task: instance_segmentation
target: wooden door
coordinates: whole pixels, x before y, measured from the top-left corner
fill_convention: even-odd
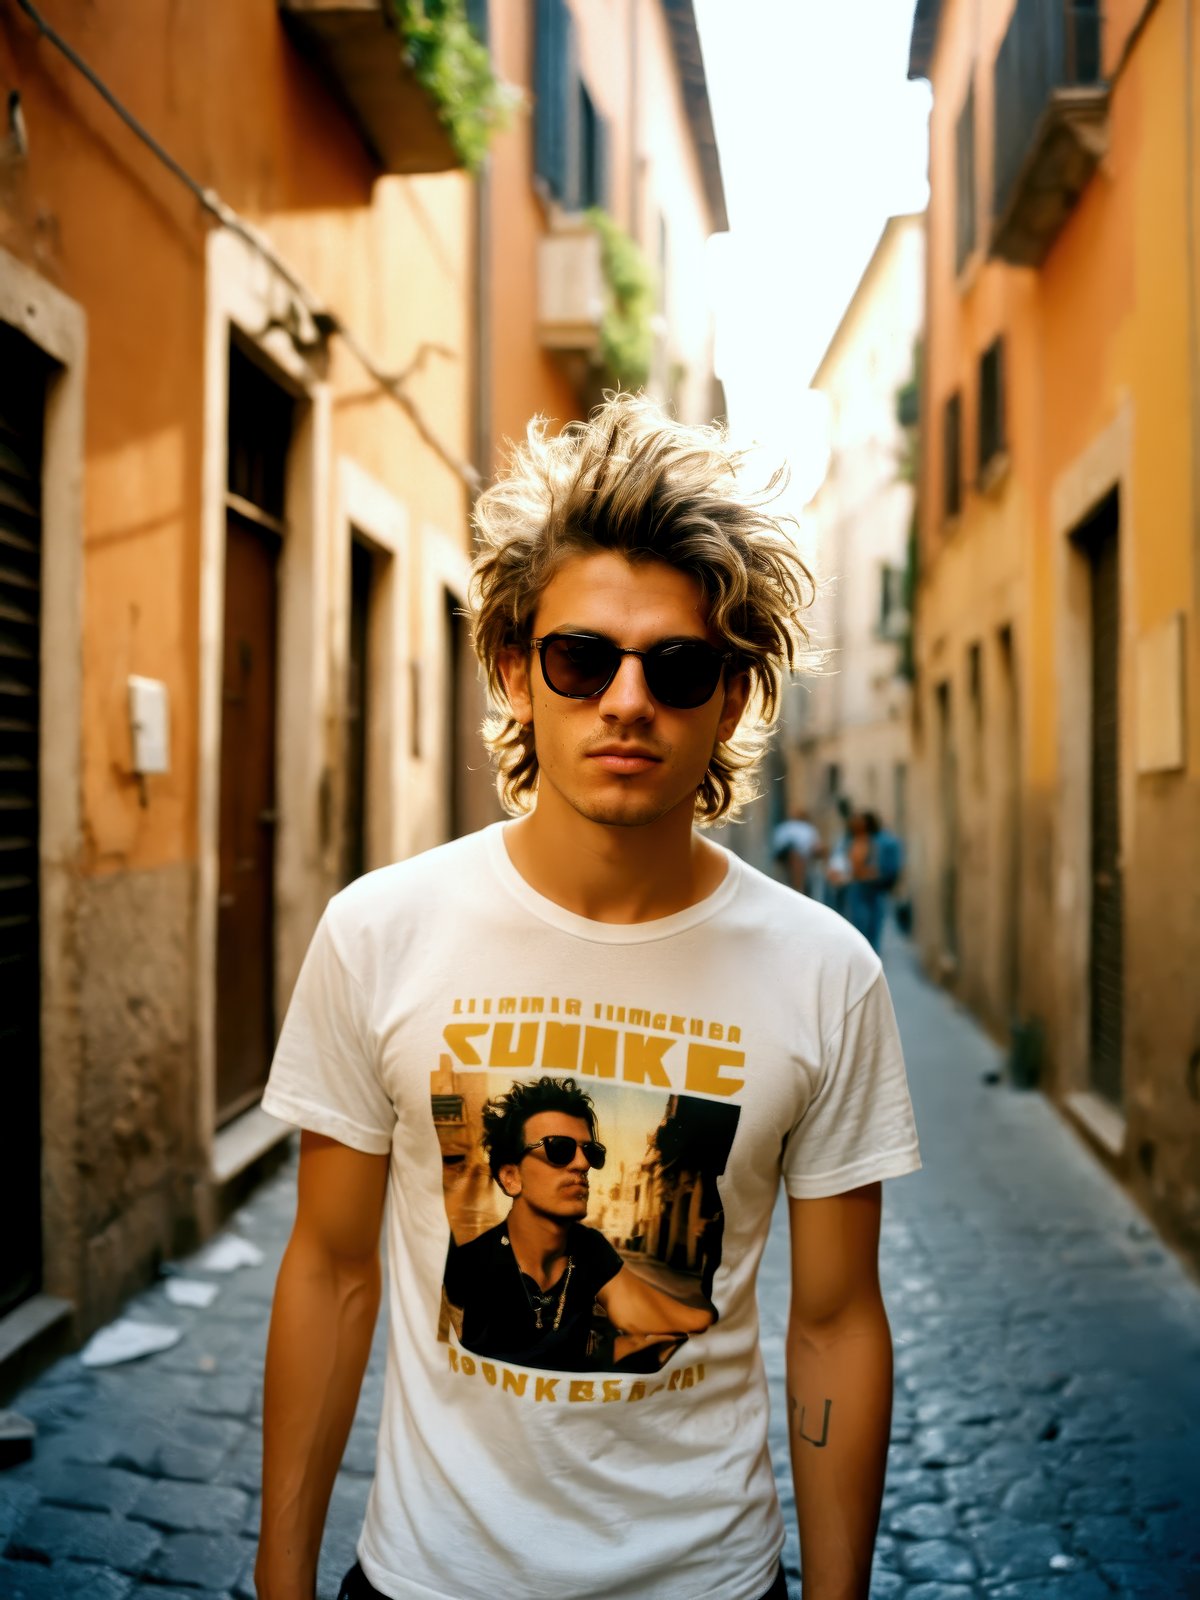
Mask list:
[[[274,893],[278,540],[231,511],[227,515],[220,790],[217,986],[217,1122],[225,1122],[259,1098],[266,1081],[275,1040],[274,975]]]
[[[0,1253],[0,1316],[41,1287],[40,1112],[39,703],[42,439],[47,365],[37,348],[11,329],[0,324],[0,1084],[4,1095],[0,1120],[0,1214],[5,1220],[4,1246]]]

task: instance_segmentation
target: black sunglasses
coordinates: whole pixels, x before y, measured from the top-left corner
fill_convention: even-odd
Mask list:
[[[573,1159],[577,1148],[581,1150],[591,1167],[598,1170],[604,1167],[607,1152],[604,1145],[593,1140],[578,1140],[572,1136],[562,1135],[548,1135],[525,1146],[522,1155],[541,1147],[549,1164],[558,1168],[567,1167]]]
[[[716,689],[729,656],[701,639],[662,640],[644,651],[624,648],[600,634],[555,632],[529,642],[539,653],[543,677],[550,690],[566,698],[589,699],[603,694],[614,681],[624,655],[640,658],[648,690],[657,701],[671,709],[694,709],[708,702]]]

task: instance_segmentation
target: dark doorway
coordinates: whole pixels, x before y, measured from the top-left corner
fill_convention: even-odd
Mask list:
[[[342,877],[348,884],[367,870],[367,805],[371,627],[371,613],[374,566],[372,550],[355,535],[350,546],[350,587],[345,718],[345,796]]]
[[[6,1220],[4,1248],[0,1255],[0,1316],[39,1290],[42,1272],[40,1094],[40,1038],[39,753],[43,430],[48,362],[34,345],[10,328],[0,324],[0,1070],[5,1112],[0,1120],[0,1212]]]
[[[937,686],[938,783],[942,830],[940,897],[943,961],[949,971],[957,970],[959,951],[958,888],[958,765],[953,722],[951,686],[948,681]]]
[[[1123,1094],[1122,1042],[1123,1026],[1123,899],[1120,863],[1119,764],[1119,671],[1120,659],[1119,502],[1115,490],[1104,500],[1076,536],[1090,568],[1091,676],[1090,805],[1091,845],[1091,905],[1089,939],[1089,1018],[1091,1087],[1111,1103],[1120,1104]]]
[[[292,419],[292,400],[235,345],[230,354],[229,424],[222,699],[217,946],[217,1122],[224,1123],[257,1101],[265,1084],[275,1040],[275,952],[276,732],[279,558],[284,532],[284,488]]]
[[[501,815],[481,730],[486,710],[486,698],[481,669],[471,639],[470,627],[458,600],[448,591],[444,591],[447,625],[450,711],[447,759],[450,837],[457,837],[485,826]]]
[[[1020,954],[1020,838],[1019,815],[1020,776],[1019,699],[1012,627],[1002,627],[997,635],[999,670],[999,704],[998,709],[1000,744],[997,778],[1000,794],[998,883],[1001,911],[998,997],[1001,1019],[1010,1025],[1018,1015]]]

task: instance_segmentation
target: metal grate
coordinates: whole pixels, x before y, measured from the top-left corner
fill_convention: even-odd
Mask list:
[[[10,1222],[0,1273],[0,1314],[35,1291],[40,1284],[40,1001],[38,800],[42,430],[48,367],[39,350],[10,328],[0,326],[0,1054],[5,1110],[0,1137],[0,1209]]]

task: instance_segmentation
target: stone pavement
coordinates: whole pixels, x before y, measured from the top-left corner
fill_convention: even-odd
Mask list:
[[[962,1012],[918,977],[907,948],[897,942],[888,964],[909,1058],[926,1170],[887,1186],[883,1278],[897,1346],[897,1402],[873,1596],[880,1600],[1196,1600],[1200,1586],[1200,1293],[1144,1222],[1038,1096],[984,1083],[999,1056]],[[287,1169],[240,1212],[235,1226],[264,1250],[264,1262],[224,1278],[213,1306],[201,1312],[171,1306],[160,1283],[135,1300],[125,1314],[182,1326],[185,1336],[172,1350],[128,1365],[90,1372],[67,1357],[16,1400],[41,1430],[34,1461],[0,1474],[0,1600],[249,1600],[257,1519],[259,1382],[272,1284],[292,1213],[294,1169]],[[351,1557],[369,1480],[382,1381],[381,1328],[328,1522],[319,1594],[330,1600]],[[782,1381],[788,1249],[781,1206],[760,1279],[764,1352],[774,1396],[773,1452],[786,1511],[791,1518]],[[784,1553],[795,1598],[800,1594],[794,1529]]]

